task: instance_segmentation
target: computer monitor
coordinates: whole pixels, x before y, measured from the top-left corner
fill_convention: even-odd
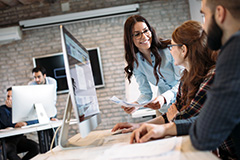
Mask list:
[[[24,85],[22,86],[13,86],[12,89],[12,122],[15,123],[19,122],[35,120],[39,120],[39,123],[46,123],[48,122],[50,117],[54,117],[57,113],[56,111],[54,99],[55,93],[55,89],[54,85]],[[39,115],[38,116],[38,111],[43,112]],[[44,112],[46,112],[46,116],[45,117]]]
[[[96,128],[101,121],[99,108],[94,82],[93,76],[90,63],[90,59],[87,50],[62,26],[60,26],[62,47],[66,74],[67,82],[69,90],[69,95],[64,115],[63,124],[60,135],[59,144],[62,148],[66,148],[71,147],[77,145],[68,143],[68,138],[69,122],[70,122],[72,107],[75,114],[77,121],[80,134],[82,138],[86,137],[92,130]]]

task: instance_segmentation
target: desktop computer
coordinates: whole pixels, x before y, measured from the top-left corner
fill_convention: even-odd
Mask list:
[[[95,88],[93,76],[90,63],[90,59],[87,51],[79,41],[69,32],[67,30],[64,26],[60,26],[61,38],[63,54],[66,75],[69,92],[63,120],[63,125],[60,133],[59,144],[62,148],[77,147],[76,144],[70,144],[68,140],[69,139],[68,134],[72,109],[73,109],[75,116],[77,120],[78,127],[82,138],[86,137],[90,132],[96,128],[101,121],[99,107]]]
[[[12,122],[14,123],[26,121],[37,120],[42,124],[50,122],[49,121],[50,117],[54,117],[57,113],[54,100],[55,92],[55,86],[53,85],[23,85],[21,86],[13,86],[12,89]]]

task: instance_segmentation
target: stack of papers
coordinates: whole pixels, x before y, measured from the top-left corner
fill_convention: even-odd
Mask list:
[[[146,160],[153,159],[163,160],[168,159],[172,159],[176,160],[180,158],[180,154],[181,144],[182,140],[181,137],[173,137],[171,138],[167,138],[159,140],[156,140],[144,143],[130,144],[117,144],[112,147],[104,152],[104,157],[107,159],[148,159]]]
[[[127,107],[136,107],[140,108],[145,106],[147,104],[151,102],[152,102],[152,100],[150,101],[144,102],[146,103],[138,104],[134,104],[127,102],[123,100],[121,100],[115,96],[111,97],[113,98],[110,98],[111,101],[117,104]]]

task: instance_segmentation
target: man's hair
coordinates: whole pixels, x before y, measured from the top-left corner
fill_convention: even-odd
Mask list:
[[[35,73],[40,71],[43,75],[46,74],[46,69],[45,68],[41,66],[38,66],[32,69],[32,73]]]
[[[206,0],[206,5],[211,9],[212,13],[214,13],[216,8],[216,6],[220,5],[227,9],[231,14],[234,18],[240,20],[240,0]]]
[[[10,88],[7,88],[7,92],[10,91],[12,91],[12,87],[8,87]]]

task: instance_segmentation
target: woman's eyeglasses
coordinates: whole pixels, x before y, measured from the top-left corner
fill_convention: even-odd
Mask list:
[[[170,51],[171,51],[173,46],[183,46],[183,44],[170,44],[168,45],[167,46]]]
[[[137,32],[132,35],[136,40],[137,40],[141,39],[143,34],[148,37],[151,36],[151,31],[149,29],[145,29],[145,30],[141,32]]]

